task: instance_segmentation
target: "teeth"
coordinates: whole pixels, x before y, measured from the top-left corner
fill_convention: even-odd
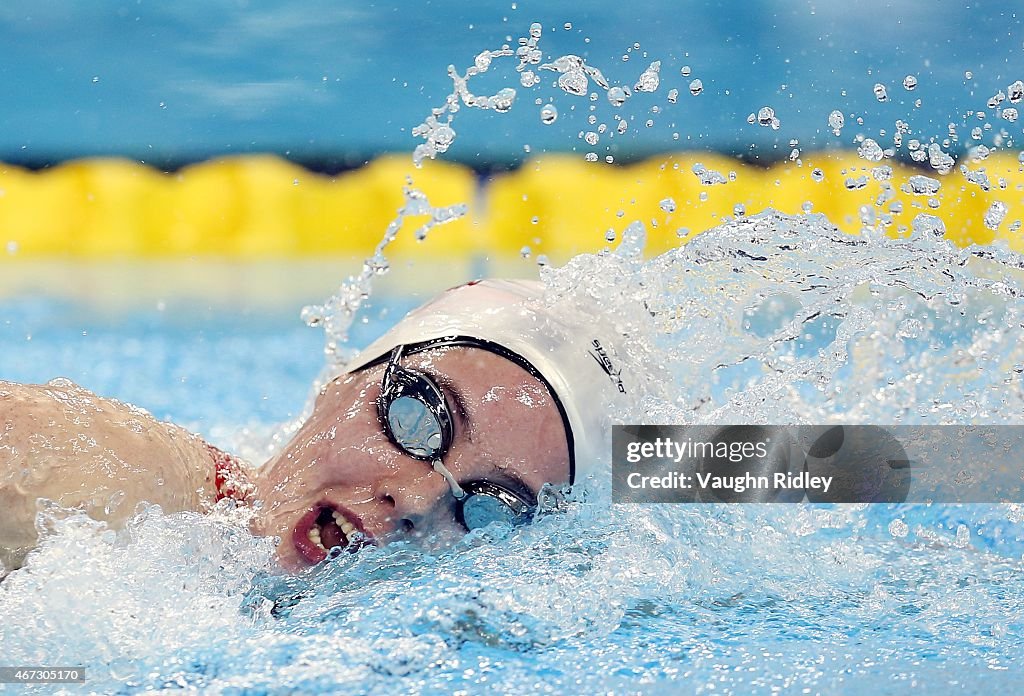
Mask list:
[[[357,531],[357,528],[351,523],[338,511],[333,511],[333,517],[335,522],[339,527],[345,536],[350,538],[353,533]]]
[[[309,530],[308,535],[309,540],[319,547],[322,550],[326,551],[327,549],[323,546],[320,535],[320,528],[315,525]]]

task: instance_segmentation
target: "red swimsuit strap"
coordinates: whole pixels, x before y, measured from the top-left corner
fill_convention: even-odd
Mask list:
[[[216,502],[226,498],[230,498],[243,503],[248,502],[255,488],[243,469],[240,460],[214,446],[207,443],[206,445],[214,464],[216,495]]]

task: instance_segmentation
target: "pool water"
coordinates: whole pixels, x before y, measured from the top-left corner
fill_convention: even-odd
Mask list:
[[[274,571],[272,541],[249,536],[243,513],[225,504],[208,517],[142,509],[122,533],[60,511],[43,512],[48,534],[26,567],[0,583],[0,638],[6,662],[86,665],[89,682],[67,690],[119,693],[192,690],[204,693],[360,692],[563,692],[736,693],[775,690],[815,693],[901,693],[910,688],[969,693],[1013,691],[1022,678],[1018,652],[1024,633],[1024,510],[1018,505],[612,505],[607,477],[600,474],[520,531],[491,526],[448,549],[429,551],[404,543],[339,555],[302,576],[283,576]],[[543,270],[554,296],[585,292],[601,299],[636,340],[630,360],[645,365],[650,391],[634,412],[612,415],[620,422],[1021,422],[1022,257],[993,247],[991,261],[927,235],[904,240],[839,235],[822,217],[766,215],[732,221],[673,252],[643,261],[641,225],[622,229],[617,251],[576,258],[564,268]],[[322,335],[287,313],[143,312],[106,324],[64,301],[36,299],[4,303],[3,377],[32,381],[64,374],[99,392],[129,399],[255,458],[274,446],[275,424],[297,416],[322,361]],[[354,344],[382,326],[371,312],[358,332]]]

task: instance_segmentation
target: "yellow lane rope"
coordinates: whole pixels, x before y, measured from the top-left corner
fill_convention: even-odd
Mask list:
[[[883,223],[890,236],[907,236],[919,215],[935,216],[943,222],[947,237],[962,245],[1005,239],[1013,249],[1024,252],[1020,222],[1024,217],[1024,169],[1015,154],[998,154],[945,175],[892,162],[868,162],[849,152],[806,153],[800,162],[784,162],[765,168],[713,153],[691,152],[656,157],[624,167],[585,162],[577,155],[544,155],[513,172],[498,174],[483,182],[466,166],[429,161],[421,171],[412,167],[408,156],[386,156],[337,177],[321,176],[273,156],[249,156],[207,161],[166,175],[145,165],[117,159],[80,159],[35,173],[0,163],[0,264],[36,257],[109,258],[163,258],[203,256],[245,259],[368,255],[402,202],[401,188],[408,174],[436,206],[468,202],[468,217],[437,229],[421,244],[407,232],[396,239],[391,253],[458,259],[517,256],[524,247],[555,260],[608,246],[605,233],[639,218],[648,228],[648,253],[655,254],[736,214],[752,214],[769,207],[788,213],[819,212],[853,235],[866,224]],[[918,175],[938,181],[938,190],[930,193],[930,184]]]

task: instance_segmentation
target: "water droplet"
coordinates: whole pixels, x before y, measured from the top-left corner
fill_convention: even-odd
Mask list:
[[[811,178],[816,182],[821,182],[824,178],[824,172],[819,168],[815,168],[811,174]]]
[[[981,140],[983,137],[983,130],[979,127],[974,127],[971,131],[971,135],[972,139],[977,140]]]
[[[856,190],[863,189],[868,184],[868,177],[864,175],[857,177],[847,177],[844,183],[847,190]]]
[[[996,230],[1006,217],[1008,210],[1008,206],[1004,203],[1000,201],[994,201],[984,215],[984,224],[988,229]]]
[[[893,169],[889,166],[880,166],[872,169],[871,172],[874,179],[878,181],[887,181],[892,179],[893,175]]]
[[[18,241],[11,240],[6,243],[6,251],[9,255],[13,255],[17,253],[19,248]]]
[[[945,236],[945,225],[941,218],[936,216],[924,213],[920,213],[912,220],[912,230],[915,235],[930,235],[940,237]]]
[[[660,208],[664,211],[668,213],[673,213],[676,211],[677,207],[676,203],[671,197],[663,199],[659,202]]]
[[[658,89],[660,82],[659,74],[661,61],[653,61],[650,65],[640,76],[633,89],[638,92],[653,92]]]
[[[538,266],[546,266],[549,264],[549,260],[547,256],[543,254],[537,256],[536,262]]]
[[[474,64],[478,71],[482,72],[486,72],[491,64],[492,58],[490,51],[485,51],[475,56]]]
[[[735,204],[733,210],[735,217],[741,217],[745,215],[745,206],[742,204]]]
[[[876,83],[873,88],[874,95],[879,102],[883,102],[887,101],[888,97],[886,87],[880,83]]]
[[[703,202],[707,201],[709,197],[708,193],[705,191],[701,191],[699,195],[699,200]]]
[[[1010,107],[1002,110],[1001,117],[1005,120],[1011,122],[1016,122],[1018,118],[1018,109]]]
[[[525,259],[530,257],[531,253],[531,248],[528,246],[523,246],[520,250],[521,257]]]
[[[542,34],[542,25],[536,22],[531,24],[529,31],[530,36],[534,39],[539,39]]]
[[[828,115],[828,125],[836,136],[840,135],[845,121],[844,116],[841,111],[835,110]]]
[[[1018,80],[1007,87],[1008,98],[1011,103],[1019,103],[1024,97],[1024,82]]]
[[[941,184],[938,180],[922,175],[915,175],[908,178],[907,183],[901,187],[905,192],[917,195],[934,195],[940,188]]]
[[[443,153],[448,149],[454,140],[456,135],[454,130],[448,124],[440,124],[431,130],[428,136],[428,142],[437,153]]]
[[[572,25],[573,26],[571,22],[565,22],[563,26],[564,30],[568,31],[572,29]]]
[[[563,91],[576,96],[585,96],[588,91],[589,83],[585,73],[581,70],[574,69],[560,75],[558,79],[558,85]]]
[[[623,119],[624,120],[620,120],[616,128],[619,135],[623,134],[627,131],[628,127],[627,121]]]
[[[507,87],[498,91],[491,99],[491,105],[498,113],[505,113],[510,110],[514,102],[516,95],[515,89]]]
[[[585,154],[585,160],[588,162],[597,162],[599,158],[598,157],[597,153],[593,152],[589,152]]]
[[[599,137],[597,133],[593,131],[589,131],[585,134],[584,139],[588,144],[592,146],[596,145],[599,141]]]
[[[300,315],[301,319],[307,326],[314,327],[319,326],[324,319],[319,307],[306,306],[301,309]]]
[[[680,72],[681,76],[686,77],[690,75],[691,74],[691,70],[690,66],[686,65],[685,65],[680,68]]]
[[[909,526],[902,520],[896,519],[889,522],[888,529],[889,533],[895,538],[905,538],[909,532]]]
[[[862,158],[869,161],[879,161],[884,157],[884,153],[882,149],[874,139],[866,138],[858,148],[858,155]]]
[[[974,78],[973,72],[968,70],[964,72],[964,77],[966,80],[970,80]]]
[[[614,242],[616,238],[616,233],[613,228],[609,228],[605,234],[605,238],[607,242]]]
[[[774,108],[767,106],[765,106],[760,108],[757,114],[757,122],[763,127],[769,127],[774,130],[778,130],[780,126],[780,121],[775,115]]]
[[[696,96],[702,93],[704,89],[703,82],[699,79],[695,79],[689,83],[689,90],[692,95]]]
[[[607,93],[607,99],[614,107],[620,107],[627,100],[628,96],[625,90],[618,86],[610,88]]]
[[[801,206],[802,213],[809,214],[813,211],[813,203],[810,201],[805,201]]]
[[[91,80],[92,83],[95,84],[99,82],[100,80],[99,76],[93,76]]]
[[[552,104],[545,104],[540,111],[540,118],[543,124],[549,125],[555,122],[558,117],[558,112],[556,107]]]
[[[645,123],[645,127],[649,128],[653,127],[654,123],[653,119],[648,119]]]
[[[908,91],[912,91],[917,87],[918,81],[915,75],[906,75],[903,81],[903,87]]]

